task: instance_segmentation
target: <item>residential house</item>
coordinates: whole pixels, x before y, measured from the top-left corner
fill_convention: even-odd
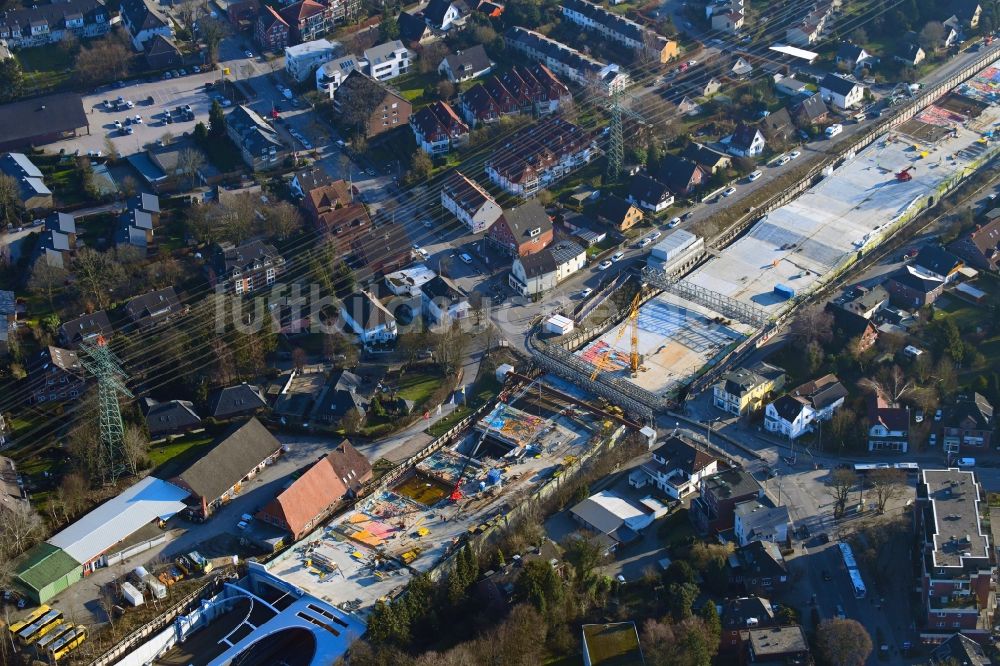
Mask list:
[[[525,114],[540,116],[551,114],[571,98],[569,90],[544,64],[535,63],[529,66],[517,65],[502,73],[492,76],[480,83],[473,86],[460,95],[459,110],[471,127],[496,122],[503,116]]]
[[[349,54],[329,61],[319,66],[315,74],[317,90],[326,94],[332,100],[335,92],[351,72],[363,70],[363,61],[353,54]]]
[[[290,190],[293,196],[300,199],[304,199],[310,191],[328,186],[337,182],[345,182],[343,181],[334,181],[324,169],[314,165],[293,173],[293,177],[289,184]],[[349,187],[345,194],[349,201],[351,192]]]
[[[995,610],[995,595],[989,529],[984,527],[980,518],[984,496],[973,470],[947,469],[922,469],[916,492],[916,533],[920,542],[920,573],[921,605],[918,626],[921,641],[941,642],[957,632],[979,641],[987,641],[991,632]]]
[[[162,14],[158,8],[151,5],[145,0],[125,0],[121,3],[120,10],[121,24],[125,29],[133,46],[136,51],[142,51],[145,43],[157,34],[169,39],[173,39],[175,35],[171,22]]]
[[[723,601],[720,616],[722,631],[719,648],[720,653],[726,655],[742,654],[746,648],[746,642],[744,636],[748,637],[747,632],[752,629],[759,630],[777,626],[780,621],[775,617],[775,611],[768,599],[756,596],[731,598]]]
[[[958,18],[962,27],[966,27],[970,29],[974,29],[978,27],[982,13],[982,7],[977,0],[958,0],[957,2],[949,3],[948,8],[954,12],[954,16]]]
[[[744,123],[740,123],[736,128],[734,134],[729,137],[728,144],[728,152],[733,155],[751,158],[759,156],[763,153],[766,143],[764,135],[757,127]]]
[[[9,342],[12,335],[16,335],[15,331],[18,309],[15,295],[13,291],[4,290],[0,290],[0,355],[6,355],[9,351]],[[3,430],[2,423],[0,423],[0,445],[3,445]]]
[[[256,21],[255,28],[255,37],[258,44],[264,50],[277,52],[283,50],[290,42],[290,27],[283,17],[269,5],[265,4]]]
[[[358,415],[360,424],[365,421],[375,388],[353,372],[341,369],[332,373],[319,392],[314,403],[303,415],[308,417],[313,422],[337,425],[352,410]],[[276,410],[281,408],[276,404]]]
[[[28,383],[32,402],[37,404],[48,402],[64,402],[77,399],[84,392],[86,376],[76,351],[53,346],[44,347],[35,357],[29,359],[27,366]]]
[[[598,206],[598,217],[619,231],[625,231],[631,228],[643,220],[643,214],[641,209],[624,199],[615,195],[609,195],[602,199]]]
[[[31,211],[50,208],[53,206],[53,195],[50,189],[45,185],[43,174],[31,161],[25,154],[8,152],[0,156],[0,173],[9,176],[16,181],[18,188],[17,196],[20,203],[26,210]]]
[[[507,47],[542,63],[558,76],[564,76],[580,85],[600,84],[604,93],[610,94],[624,90],[630,84],[630,78],[618,65],[599,61],[573,48],[539,33],[522,27],[515,26],[508,29],[504,34]]]
[[[822,36],[825,25],[832,12],[832,3],[822,2],[815,5],[804,18],[786,28],[785,39],[790,45],[807,48],[819,41]]]
[[[402,42],[409,46],[414,46],[427,44],[437,40],[438,38],[427,24],[422,15],[415,15],[405,11],[401,11],[397,17],[397,21],[399,29],[399,37]]]
[[[899,46],[893,56],[895,60],[897,60],[907,65],[915,67],[925,60],[927,54],[922,47],[914,40],[909,42],[905,42]]]
[[[441,189],[441,204],[443,208],[454,215],[473,233],[481,233],[490,228],[503,214],[503,210],[492,196],[476,182],[456,170],[444,180]]]
[[[457,285],[448,278],[439,275],[424,283],[421,287],[423,312],[429,322],[435,324],[445,326],[457,321],[467,319],[471,311],[471,307],[468,297]]]
[[[316,39],[291,46],[287,46],[284,50],[285,58],[285,71],[294,80],[301,83],[312,77],[317,68],[342,54],[343,48],[339,42],[335,42],[324,39]]]
[[[384,275],[384,286],[392,295],[416,298],[422,298],[421,286],[438,275],[423,263],[417,263],[403,269]]]
[[[211,285],[222,285],[226,293],[249,294],[256,290],[270,287],[284,270],[285,261],[275,247],[259,239],[246,242],[239,246],[226,242],[216,244],[208,267]]]
[[[887,289],[881,284],[877,284],[871,287],[860,285],[855,286],[842,297],[833,302],[833,304],[847,311],[861,316],[867,319],[871,319],[873,315],[889,302],[890,295]]]
[[[766,628],[752,628],[748,630],[746,640],[748,661],[752,663],[779,664],[808,664],[813,662],[808,641],[801,626],[797,625],[789,625]]]
[[[436,30],[447,32],[454,27],[463,25],[469,12],[468,7],[460,0],[430,0],[423,12],[424,19],[428,26]]]
[[[631,179],[629,193],[626,199],[631,203],[654,213],[658,213],[668,208],[674,204],[675,198],[673,194],[665,184],[645,174],[639,174]]]
[[[769,114],[761,122],[761,128],[765,136],[766,140],[778,143],[786,143],[794,138],[795,128],[790,114],[787,109],[783,108]]]
[[[218,389],[210,396],[208,407],[208,416],[217,420],[225,420],[236,417],[253,415],[267,408],[267,403],[262,392],[259,387],[245,383]]]
[[[351,23],[356,21],[361,17],[362,5],[361,0],[327,0],[332,9],[332,18],[335,23]]]
[[[675,434],[670,436],[658,447],[652,451],[652,460],[633,470],[628,476],[629,484],[637,488],[643,488],[647,483],[651,483],[671,498],[680,500],[695,491],[703,478],[715,474],[718,470],[718,460],[706,451],[698,447],[691,441]]]
[[[486,162],[485,171],[492,182],[510,194],[524,198],[531,198],[541,189],[558,181],[572,170],[587,164],[596,156],[596,144],[590,133],[560,117],[550,117],[507,136],[503,144],[492,153]]]
[[[344,181],[336,181],[330,185],[310,190],[303,202],[305,208],[318,233],[333,245],[336,257],[343,258],[351,254],[354,244],[365,239],[373,231],[373,222],[364,204],[345,197],[347,185]]]
[[[357,127],[367,139],[371,139],[389,131],[408,124],[412,108],[411,104],[406,99],[359,71],[351,71],[334,93],[334,109],[343,123],[357,123]],[[367,106],[359,109],[352,106],[360,100],[365,100]],[[356,126],[351,126],[352,131]]]
[[[809,94],[808,84],[791,77],[786,76],[782,76],[775,81],[775,89],[777,93],[787,95],[793,98]]]
[[[729,75],[734,78],[739,79],[747,79],[753,72],[753,67],[747,59],[738,56],[729,69]]]
[[[763,410],[769,395],[776,393],[783,388],[785,380],[784,371],[775,366],[762,362],[750,368],[740,368],[727,372],[719,383],[713,387],[713,404],[721,410],[739,416],[746,416]]]
[[[255,515],[259,520],[288,531],[294,541],[300,540],[324,521],[349,497],[364,483],[372,478],[372,468],[366,457],[358,451],[345,439],[335,449],[318,460]]]
[[[675,58],[680,54],[677,42],[665,38],[653,30],[623,16],[610,11],[599,5],[583,0],[562,0],[562,13],[564,17],[588,30],[599,33],[606,38],[621,45],[649,56],[662,64]]]
[[[690,510],[692,521],[698,530],[704,534],[713,535],[733,529],[735,523],[734,512],[735,506],[740,503],[763,498],[764,492],[759,482],[746,470],[739,468],[728,468],[710,476],[702,478],[698,488],[699,496],[691,501]]]
[[[61,2],[16,4],[8,6],[0,17],[0,42],[5,42],[5,47],[25,49],[58,42],[71,35],[81,39],[95,38],[107,34],[111,28],[111,13],[102,0],[66,0]]]
[[[138,205],[132,205],[132,202],[118,218],[114,238],[116,245],[128,245],[136,248],[145,253],[152,248],[154,240],[154,228],[159,214],[145,210]]]
[[[628,544],[638,539],[640,532],[653,522],[653,515],[643,507],[633,503],[609,490],[604,490],[589,497],[570,508],[570,514],[577,523],[598,535],[606,535],[613,540],[612,550],[619,544]]]
[[[994,662],[990,658],[981,644],[961,633],[956,633],[935,647],[931,653],[929,663],[935,666],[947,666],[953,664],[959,664],[963,666],[993,666]]]
[[[244,163],[255,171],[265,170],[277,167],[283,162],[289,151],[281,140],[277,131],[261,116],[249,107],[244,105],[237,105],[226,117],[226,127],[227,135],[239,149]]]
[[[230,3],[226,8],[226,15],[230,23],[235,30],[242,33],[248,33],[253,31],[257,17],[261,10],[261,6],[259,0],[238,0],[240,1]]]
[[[907,265],[890,274],[884,285],[891,295],[894,302],[903,307],[910,308],[919,308],[933,303],[944,292],[945,281],[937,275],[923,270],[919,267],[914,265]]]
[[[38,261],[45,261],[51,266],[68,269],[69,256],[75,248],[75,235],[70,235],[52,230],[45,230],[37,243],[31,262],[32,267]]]
[[[149,330],[166,322],[183,311],[183,307],[173,286],[161,289],[152,291],[131,299],[125,304],[124,309],[133,326],[140,330]]]
[[[865,87],[856,81],[829,72],[820,83],[820,95],[823,100],[840,109],[849,109],[857,106],[864,100]]]
[[[877,329],[871,320],[853,312],[836,308],[831,311],[834,318],[834,330],[841,338],[851,341],[856,341],[859,351],[865,351],[875,344],[878,336]]]
[[[66,238],[70,247],[75,246],[77,230],[76,229],[75,218],[72,214],[60,212],[52,212],[45,219],[45,230],[52,231],[61,234]]]
[[[748,595],[770,598],[775,592],[779,592],[786,587],[790,579],[786,563],[782,555],[778,544],[770,541],[753,541],[745,546],[739,547],[729,559],[731,570],[731,584],[740,588]]]
[[[364,50],[363,54],[368,70],[367,74],[377,81],[390,80],[408,72],[411,62],[412,55],[402,42],[398,40],[394,40]]]
[[[845,66],[849,71],[853,71],[858,67],[863,67],[875,60],[873,55],[860,46],[849,42],[843,42],[839,46],[835,56],[835,60],[836,64]]]
[[[441,62],[438,68],[439,75],[446,76],[452,83],[458,83],[478,78],[487,75],[491,70],[494,64],[489,58],[481,44],[477,44],[471,48],[458,51],[445,57]]]
[[[164,402],[160,402],[151,398],[145,398],[140,402],[151,441],[161,441],[170,436],[177,435],[196,430],[201,428],[201,419],[193,408],[193,403],[182,400],[172,400]]]
[[[334,25],[332,4],[322,4],[313,0],[299,0],[282,8],[279,12],[281,17],[289,27],[289,42],[296,44],[317,40],[332,30]]]
[[[725,32],[732,34],[739,32],[743,28],[745,21],[745,16],[743,12],[737,11],[728,11],[726,12],[714,13],[711,18],[712,31]]]
[[[189,491],[192,495],[185,501],[188,505],[186,512],[196,523],[207,520],[219,507],[231,500],[266,466],[272,462],[280,455],[282,448],[280,442],[254,417],[229,429],[211,449],[178,475],[170,479],[170,483]]]
[[[753,499],[734,505],[734,536],[739,546],[746,546],[750,543],[756,541],[772,542],[779,545],[788,544],[788,528],[790,517],[787,506],[769,506],[762,503],[758,499]]]
[[[820,123],[827,119],[829,115],[829,110],[819,93],[816,93],[804,99],[793,108],[793,114],[797,123],[802,127],[806,127]]]
[[[702,145],[695,142],[690,142],[683,152],[684,158],[694,162],[703,168],[711,175],[715,175],[718,171],[727,169],[731,166],[732,160],[729,156]]]
[[[841,384],[835,375],[829,374],[797,387],[766,406],[764,425],[767,431],[780,434],[792,440],[814,429],[813,423],[831,420],[835,410],[842,406],[848,393],[847,389]]]
[[[964,265],[960,258],[949,252],[939,245],[924,245],[909,265],[916,267],[946,283],[950,283],[958,276],[961,269]]]
[[[429,105],[422,108],[410,117],[409,125],[414,135],[417,145],[429,155],[445,154],[467,142],[469,135],[469,127],[461,119],[447,102],[435,101]]]
[[[553,230],[552,221],[542,206],[535,201],[528,201],[516,207],[506,210],[487,231],[487,238],[498,248],[514,257],[521,257],[538,252],[547,247],[553,241]]]
[[[364,345],[390,342],[397,337],[397,329],[395,317],[371,293],[364,291],[358,291],[344,299],[340,309],[341,316],[359,338]]]
[[[940,438],[945,453],[950,456],[960,454],[988,451],[996,424],[994,417],[994,408],[985,397],[978,393],[957,395],[953,405],[946,407],[940,425]]]
[[[147,40],[143,46],[144,58],[148,70],[165,70],[182,66],[183,58],[174,41],[170,38],[158,33]]]
[[[586,250],[572,240],[560,239],[539,252],[515,258],[512,265],[508,283],[512,288],[525,297],[534,297],[552,289],[558,284],[574,273],[582,269],[586,264]]]
[[[906,453],[908,449],[908,440],[910,416],[909,409],[889,403],[882,394],[876,391],[868,397],[868,419],[869,423],[868,442],[868,450]]]
[[[84,315],[64,322],[59,329],[59,340],[64,347],[71,349],[77,349],[84,344],[95,344],[100,337],[106,340],[111,338],[113,331],[110,321],[105,311],[101,310],[93,313]]]
[[[978,225],[974,230],[965,234],[948,246],[949,251],[960,258],[969,266],[978,270],[983,270],[995,272],[1000,270],[1000,215],[982,224]]]

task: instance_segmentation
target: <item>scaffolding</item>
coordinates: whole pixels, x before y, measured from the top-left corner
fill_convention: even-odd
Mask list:
[[[757,329],[763,328],[769,322],[769,317],[766,311],[755,305],[748,304],[684,280],[672,278],[662,271],[647,267],[642,270],[643,278],[647,283],[705,307],[713,311]]]

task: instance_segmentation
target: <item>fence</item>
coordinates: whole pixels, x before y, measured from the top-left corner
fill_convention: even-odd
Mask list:
[[[136,544],[116,553],[111,554],[106,557],[106,566],[113,566],[134,555],[145,551],[165,542],[168,536],[166,532],[161,534],[151,539]]]

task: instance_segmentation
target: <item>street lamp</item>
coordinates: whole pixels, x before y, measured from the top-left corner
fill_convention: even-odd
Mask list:
[[[708,420],[706,424],[706,444],[711,446],[710,437],[714,423],[722,419],[720,417],[716,417]]]

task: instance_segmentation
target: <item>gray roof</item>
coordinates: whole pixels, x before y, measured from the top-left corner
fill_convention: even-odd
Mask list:
[[[250,108],[243,105],[237,105],[227,116],[227,127],[237,135],[242,147],[255,156],[272,147],[276,150],[283,150],[284,146],[277,132],[265,119]]]
[[[40,195],[52,195],[51,190],[45,185],[42,172],[34,165],[26,155],[19,153],[5,153],[0,160],[0,171],[14,178],[18,183],[21,201],[25,201],[32,197]]]
[[[64,322],[60,328],[60,335],[67,343],[74,346],[102,335],[106,338],[111,336],[113,330],[106,312],[102,310]]]
[[[778,657],[791,653],[804,653],[810,651],[802,628],[798,625],[759,629],[750,629],[749,634],[750,649],[756,661],[765,660],[769,654]]]
[[[197,495],[209,502],[216,500],[270,456],[280,450],[281,446],[277,439],[254,417],[242,424],[234,427],[210,451],[195,462],[177,477]]]
[[[854,88],[860,84],[855,81],[830,73],[828,73],[820,83],[820,87],[841,95],[848,95]]]
[[[505,221],[515,239],[519,244],[527,242],[532,238],[552,230],[552,222],[545,210],[537,200],[530,200],[515,207],[504,210],[501,220]],[[538,233],[532,233],[535,229],[539,229]]]
[[[66,0],[59,2],[33,4],[29,6],[19,7],[12,6],[0,15],[0,26],[6,26],[16,35],[27,37],[31,35],[30,26],[47,25],[50,33],[65,29],[67,19],[83,17],[87,25],[97,22],[99,17],[103,17],[101,22],[109,22],[110,14],[101,0]]]
[[[366,330],[371,330],[382,324],[387,324],[395,319],[373,296],[361,290],[348,296],[343,302],[342,306],[352,319],[357,322]]]
[[[5,120],[0,126],[0,145],[26,145],[40,137],[47,137],[63,132],[69,132],[88,127],[88,119],[83,107],[81,94],[76,93],[59,93],[42,97],[38,97],[10,103],[0,107],[0,116]],[[50,5],[60,11],[66,5],[59,3]]]
[[[979,519],[980,490],[972,471],[953,469],[923,470],[917,494],[918,498],[926,497],[930,506],[924,511],[928,524],[928,539],[932,538],[934,548],[932,553],[933,567],[960,567],[968,558],[990,558],[989,542]]]
[[[150,30],[160,28],[166,26],[167,22],[160,16],[158,12],[152,8],[143,0],[125,0],[121,5],[121,13],[123,17],[133,28],[135,33],[145,30]]]
[[[737,504],[734,508],[734,515],[740,519],[744,529],[744,534],[750,541],[760,537],[759,533],[772,533],[774,527],[788,524],[790,520],[789,512],[787,506],[772,507],[767,506],[756,500],[750,500]]]
[[[570,240],[562,239],[553,243],[548,249],[556,263],[561,265],[575,259],[586,252],[580,245]]]
[[[745,629],[752,626],[766,626],[772,623],[774,619],[774,611],[769,600],[765,598],[754,596],[724,600],[721,621],[724,628],[728,630],[734,630]]]
[[[188,401],[172,400],[165,402],[159,402],[148,398],[144,401],[145,417],[149,432],[152,437],[193,429],[200,425],[201,419],[194,411],[192,403]]]
[[[266,407],[267,404],[258,386],[243,383],[239,385],[219,389],[212,397],[209,404],[209,415],[218,419],[224,419],[254,411]]]
[[[48,540],[49,544],[61,549],[78,562],[82,564],[90,561],[154,520],[172,516],[184,508],[182,500],[188,496],[188,492],[162,480],[150,476],[145,478],[87,514]]]
[[[782,419],[790,423],[796,419],[807,405],[807,402],[803,399],[786,394],[773,401],[770,405],[778,415]]]
[[[515,259],[522,265],[526,278],[533,278],[555,272],[557,269],[557,263],[552,253],[546,249]]]
[[[456,75],[466,73],[475,73],[483,71],[490,68],[493,65],[481,44],[477,44],[471,48],[459,51],[444,58],[448,65],[449,70]]]
[[[147,193],[140,193],[128,201],[128,210],[140,210],[155,214],[160,213],[160,204],[158,195]]]
[[[702,486],[706,492],[710,492],[718,498],[724,499],[743,496],[752,493],[760,493],[762,487],[751,474],[740,468],[730,468],[702,480]]]
[[[179,299],[173,287],[166,287],[131,299],[125,306],[125,310],[131,319],[142,326],[149,326],[169,316],[178,312],[181,306]]]
[[[45,219],[45,226],[47,230],[57,231],[63,234],[76,234],[75,218],[73,215],[61,212],[53,212]]]
[[[339,370],[332,375],[320,394],[317,398],[311,412],[311,418],[335,422],[340,420],[351,409],[355,409],[363,420],[367,411],[367,405],[371,392],[359,376],[347,370]]]
[[[363,51],[364,58],[373,66],[377,65],[390,60],[394,60],[394,54],[400,50],[407,50],[404,44],[399,40],[393,40],[372,47]]]
[[[990,666],[992,662],[986,653],[982,645],[960,633],[956,633],[935,648],[931,654],[931,664],[955,664],[955,666]]]
[[[466,299],[464,292],[453,282],[449,278],[438,275],[421,285],[421,292],[430,299],[444,299],[452,303],[461,301]]]
[[[801,113],[810,121],[820,118],[827,114],[829,111],[819,94],[814,94],[801,102],[796,111]]]
[[[0,316],[16,315],[16,299],[13,291],[4,290],[0,290]]]

